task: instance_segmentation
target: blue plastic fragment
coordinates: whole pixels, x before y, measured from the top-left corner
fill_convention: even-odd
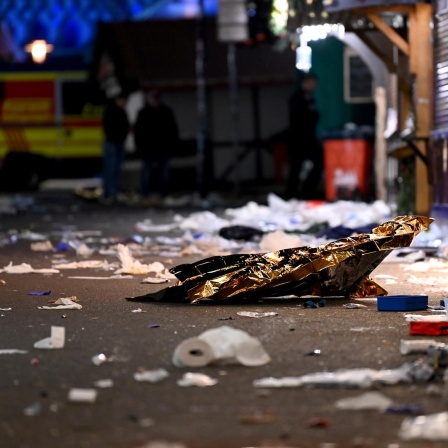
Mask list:
[[[49,295],[51,294],[51,290],[49,291],[32,291],[28,292],[28,295],[39,296]]]
[[[445,304],[445,300],[441,299],[443,300],[440,300],[440,306],[445,308],[446,307]]]
[[[403,414],[421,414],[423,410],[423,408],[422,404],[418,403],[416,404],[394,405],[389,406],[385,411],[386,413]]]
[[[318,304],[319,307],[324,307],[326,305],[326,301],[325,299],[321,299]]]
[[[318,308],[318,304],[317,306],[313,301],[308,301],[304,303],[304,307],[307,308]]]
[[[71,249],[71,247],[67,242],[61,241],[55,247],[56,251],[62,252],[60,251],[66,251],[70,249]]]

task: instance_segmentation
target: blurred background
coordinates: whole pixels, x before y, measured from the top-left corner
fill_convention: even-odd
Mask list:
[[[444,88],[445,82],[444,60],[445,7],[442,3],[397,0],[386,4],[372,0],[146,0],[2,0],[0,4],[0,190],[9,192],[45,188],[56,180],[85,179],[88,186],[101,183],[102,110],[107,99],[119,90],[128,94],[127,111],[132,124],[143,101],[145,90],[155,86],[162,91],[165,102],[173,108],[179,123],[181,143],[172,161],[174,192],[197,191],[203,196],[217,189],[243,193],[283,190],[288,164],[285,139],[288,125],[288,99],[305,73],[312,71],[318,75],[317,103],[321,116],[318,135],[325,152],[325,174],[321,187],[322,199],[386,200],[401,212],[428,212],[434,206],[446,203],[445,170],[441,166],[445,142]],[[140,168],[131,134],[127,142],[122,186],[127,191],[138,189],[136,173]]]

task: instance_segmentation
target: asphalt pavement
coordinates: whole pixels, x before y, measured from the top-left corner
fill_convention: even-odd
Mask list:
[[[335,372],[341,369],[397,369],[405,363],[417,361],[422,355],[402,355],[399,348],[401,339],[430,339],[410,335],[404,312],[378,312],[375,298],[353,300],[329,297],[324,306],[316,308],[304,307],[307,299],[235,304],[212,304],[200,305],[130,301],[125,298],[156,292],[167,285],[142,283],[142,276],[101,280],[73,278],[89,276],[110,277],[114,272],[97,269],[76,269],[53,274],[31,273],[24,274],[0,273],[0,309],[0,349],[16,349],[24,352],[0,355],[0,448],[172,448],[314,447],[323,448],[362,447],[447,447],[447,441],[407,440],[399,433],[403,421],[416,415],[429,415],[446,411],[448,397],[440,368],[431,379],[362,389],[353,387],[324,387],[256,388],[253,381],[268,377],[294,377],[317,372]],[[0,214],[0,267],[28,263],[35,269],[50,268],[56,256],[69,262],[86,260],[71,250],[60,252],[39,252],[31,250],[31,240],[22,237],[25,231],[48,234],[55,246],[64,234],[81,232],[99,247],[108,248],[112,242],[140,246],[147,233],[136,230],[136,223],[146,219],[161,224],[173,222],[174,216],[202,209],[198,207],[145,207],[120,204],[107,208],[64,191],[4,196],[2,204],[13,201],[15,208]],[[260,366],[225,365],[196,368],[176,367],[171,359],[178,344],[205,331],[225,325],[243,330],[259,340],[272,361]],[[409,271],[412,262],[383,262],[371,275],[392,294],[428,294],[430,306],[438,306],[447,292],[446,270],[440,269]],[[408,407],[395,412],[374,409],[360,410],[342,410],[335,405],[339,399],[358,396],[372,390],[388,397],[394,404]],[[205,258],[202,253],[169,258],[159,247],[138,257],[143,263],[162,262],[167,268]],[[65,346],[60,349],[37,349],[34,343],[50,336],[52,326],[65,327]],[[205,374],[218,381],[208,387],[182,387],[177,382],[188,372]],[[38,309],[55,299],[74,296],[83,309],[57,310]],[[134,373],[164,368],[169,376],[156,383],[135,381]],[[68,393],[75,388],[96,390],[95,402],[72,402]],[[89,259],[117,263],[117,254],[95,252]],[[257,318],[239,316],[238,311],[275,312],[279,315]],[[97,366],[92,359],[102,353],[107,361]],[[219,215],[227,204],[219,203],[211,210]],[[345,307],[348,303],[364,305],[354,309]],[[447,342],[447,336],[436,336],[437,342]],[[100,387],[99,380],[110,380],[107,387]],[[52,292],[48,295],[29,295],[33,292]],[[417,313],[428,315],[435,313],[425,310]],[[159,235],[177,236],[163,231]]]

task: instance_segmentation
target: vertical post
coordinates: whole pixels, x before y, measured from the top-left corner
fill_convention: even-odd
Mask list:
[[[433,61],[432,30],[431,26],[432,20],[432,8],[431,4],[416,3],[409,17],[410,25],[410,33],[409,37],[410,49],[410,56],[409,60],[410,70],[415,77],[416,82],[415,89],[416,138],[429,138],[432,125],[432,103],[433,81]],[[429,183],[428,168],[419,157],[416,160],[416,197],[415,212],[419,214],[429,214],[432,204],[432,189]],[[416,144],[421,152],[426,155],[426,145],[423,140],[419,140]]]
[[[234,42],[229,42],[227,48],[227,58],[229,78],[230,111],[231,115],[232,144],[235,167],[234,173],[235,177],[234,184],[234,191],[236,195],[239,193],[240,187],[240,172],[238,159],[240,146],[239,121],[238,87],[238,79],[236,59],[236,48]]]
[[[198,119],[197,138],[197,164],[196,171],[197,178],[196,180],[198,193],[203,200],[208,192],[206,182],[206,169],[205,160],[206,156],[207,128],[206,92],[205,75],[205,34],[204,11],[204,0],[199,0],[199,8],[196,23],[196,56],[195,67],[197,95],[197,115]]]

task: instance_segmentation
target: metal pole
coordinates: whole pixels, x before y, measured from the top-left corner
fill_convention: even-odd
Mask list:
[[[206,86],[205,79],[205,35],[204,12],[204,0],[199,0],[199,9],[196,24],[196,59],[195,63],[196,77],[198,126],[197,133],[197,188],[200,196],[203,200],[207,194],[205,157],[207,134]]]
[[[240,187],[240,173],[238,157],[239,153],[240,145],[239,120],[238,84],[238,80],[236,60],[236,48],[235,43],[231,42],[228,45],[227,59],[229,76],[230,105],[232,136],[232,143],[235,166],[234,174],[235,176],[234,187],[234,191],[236,195],[239,193]]]

